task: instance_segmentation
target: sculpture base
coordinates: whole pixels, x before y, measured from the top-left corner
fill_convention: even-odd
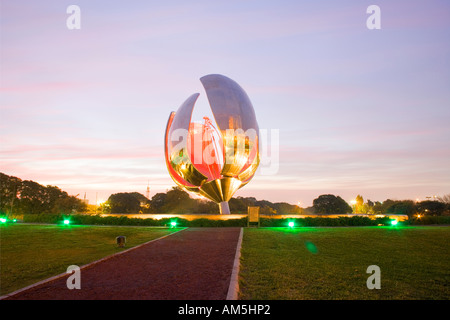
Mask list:
[[[225,202],[220,202],[219,205],[220,210],[220,214],[230,214],[230,212],[229,205],[227,201],[223,201]]]

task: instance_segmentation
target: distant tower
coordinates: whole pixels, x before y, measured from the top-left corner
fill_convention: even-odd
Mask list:
[[[89,204],[89,200],[87,199],[86,198],[86,193],[85,191],[84,196],[83,202],[87,205]]]
[[[150,199],[150,191],[149,182],[148,180],[148,185],[146,191],[146,195],[147,199]]]

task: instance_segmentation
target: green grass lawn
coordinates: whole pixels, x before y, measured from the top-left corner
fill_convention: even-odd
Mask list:
[[[0,295],[6,294],[52,276],[66,272],[68,265],[76,265],[81,266],[110,255],[181,229],[154,228],[150,227],[90,226],[32,225],[11,224],[0,226]],[[117,246],[115,238],[121,234],[127,237],[126,245],[123,249]]]
[[[240,299],[262,299],[287,300],[316,299],[320,300],[343,299],[347,300],[360,299],[364,300],[373,299],[407,300],[416,299],[450,299],[450,227],[368,227],[336,228],[245,228],[241,252],[240,287]],[[378,265],[381,271],[381,289],[368,289],[366,283],[371,274],[365,273],[369,265]]]

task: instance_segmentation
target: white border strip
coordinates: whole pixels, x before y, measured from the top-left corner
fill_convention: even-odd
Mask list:
[[[189,228],[184,228],[184,229],[171,233],[155,239],[149,241],[128,249],[123,251],[118,252],[87,264],[80,267],[80,270],[94,265],[98,263],[109,259],[115,256],[117,256],[133,250],[141,247],[148,244],[162,239],[185,230]],[[45,283],[50,282],[68,275],[67,273],[62,273],[60,274],[43,280],[23,288],[17,290],[6,295],[0,296],[0,300],[7,298],[27,290]]]
[[[237,245],[236,251],[233,268],[227,295],[226,300],[237,300],[238,298],[239,287],[238,278],[240,266],[241,247],[242,243],[243,233],[243,228],[241,227],[240,233]]]

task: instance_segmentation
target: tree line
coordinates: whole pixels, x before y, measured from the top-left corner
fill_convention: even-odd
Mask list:
[[[284,202],[273,203],[266,200],[258,200],[253,197],[238,197],[230,199],[229,204],[231,213],[238,214],[246,214],[249,206],[259,206],[261,214],[348,214],[352,213],[375,214],[404,214],[410,216],[419,214],[424,215],[439,215],[450,214],[450,195],[445,196],[436,201],[429,200],[418,202],[410,200],[394,200],[388,199],[383,202],[367,200],[365,204],[362,196],[358,195],[354,204],[350,205],[341,197],[330,194],[321,195],[313,201],[313,206],[304,208]],[[189,213],[193,214],[198,213],[218,214],[218,207],[216,203],[208,200],[191,198],[187,192],[178,187],[175,187],[165,193],[157,193],[150,200],[138,192],[112,194],[102,208],[102,212],[117,213],[167,213],[178,214]]]
[[[406,200],[394,200],[388,199],[382,202],[369,200],[365,202],[362,196],[358,195],[353,203],[349,204],[339,196],[326,194],[316,197],[311,207],[304,208],[284,202],[272,202],[265,200],[258,200],[253,197],[236,197],[229,200],[230,213],[239,214],[246,214],[249,206],[259,206],[261,214],[346,214],[353,213],[376,214],[405,214],[409,216],[420,215],[440,216],[450,214],[450,194],[440,197],[435,200],[418,201]],[[29,214],[52,213],[64,214],[77,213],[84,213],[88,211],[88,207],[85,202],[75,196],[71,196],[57,187],[49,185],[44,186],[30,180],[26,180],[0,173],[0,213]],[[107,201],[95,212],[112,213],[150,213],[195,214],[199,213],[212,214],[219,214],[218,204],[204,199],[194,199],[185,191],[178,187],[174,187],[166,192],[157,193],[150,199],[137,192],[128,192],[111,194]]]
[[[189,213],[194,214],[198,213],[215,214],[219,214],[219,209],[217,204],[211,201],[203,199],[194,199],[185,191],[178,187],[174,187],[165,193],[156,193],[150,200],[138,192],[126,193],[118,193],[112,194],[102,206],[102,212],[113,213],[163,213],[180,214]],[[229,203],[230,211],[235,214],[246,214],[249,206],[256,206],[260,207],[260,213],[265,214],[275,214],[279,212],[287,214],[298,214],[302,213],[302,208],[285,202],[278,202],[274,203],[264,200],[258,200],[253,197],[238,197],[230,199]]]
[[[60,213],[75,213],[86,212],[87,208],[86,204],[81,200],[73,196],[68,195],[67,192],[63,191],[57,187],[49,185],[45,186],[30,180],[22,180],[16,177],[0,173],[0,213],[19,214]]]
[[[409,200],[396,200],[388,199],[382,202],[367,200],[366,203],[361,195],[357,195],[351,206],[345,202],[342,198],[331,195],[323,195],[313,201],[313,206],[315,213],[345,213],[368,214],[400,214],[407,215],[410,217],[420,215],[438,216],[450,214],[450,193],[434,200],[417,201]]]

